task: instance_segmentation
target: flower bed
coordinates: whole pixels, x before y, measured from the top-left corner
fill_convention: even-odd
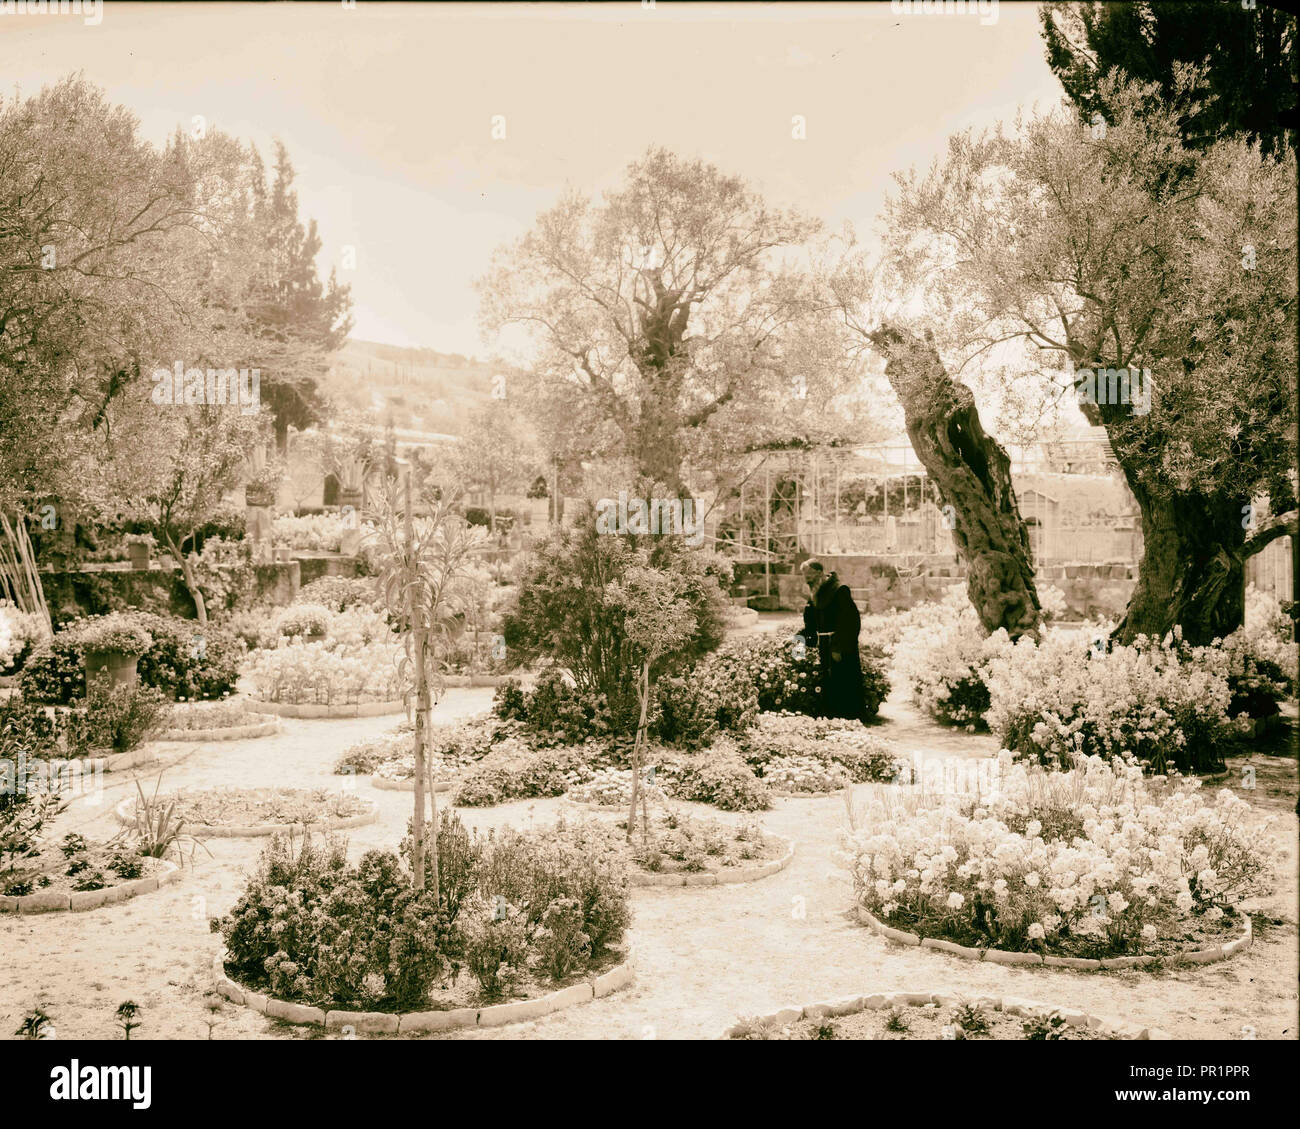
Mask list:
[[[1147,761],[1152,772],[1220,770],[1235,738],[1235,727],[1229,723],[1228,655],[1221,647],[1181,648],[1175,636],[1160,643],[1140,638],[1132,645],[1090,650],[1080,633],[1050,631],[1039,644],[1025,637],[991,661],[989,679],[991,701],[987,719],[1006,747],[1026,759],[1052,767],[1069,766],[1079,755]]]
[[[808,795],[828,794],[855,782],[887,781],[897,778],[900,759],[892,745],[869,732],[854,720],[820,719],[785,712],[760,714],[755,725],[740,738],[739,743],[745,763],[777,794]]]
[[[166,860],[142,857],[142,876],[135,878],[124,878],[112,873],[104,876],[106,885],[86,890],[84,878],[80,883],[61,874],[46,887],[42,887],[27,895],[0,895],[0,912],[15,912],[21,914],[58,911],[82,911],[120,902],[158,889],[179,879],[181,872],[176,864]]]
[[[1102,1018],[1079,1011],[1011,997],[981,997],[968,1000],[950,993],[906,992],[853,996],[836,1001],[784,1008],[767,1016],[743,1018],[721,1035],[723,1039],[754,1040],[796,1040],[931,1039],[973,1041],[1004,1039],[1045,1040],[1049,1041],[1115,1039],[1162,1040],[1170,1038],[1162,1029]]]
[[[162,722],[163,728],[156,739],[176,741],[224,740],[260,737],[274,734],[280,730],[280,723],[277,717],[253,712],[242,702],[227,701],[211,704],[187,704],[174,707]]]
[[[158,799],[161,803],[176,802],[176,813],[186,831],[203,837],[254,837],[271,835],[284,830],[309,828],[329,830],[361,826],[375,821],[379,810],[373,802],[345,793],[332,793],[326,789],[297,789],[279,788],[245,789],[227,788],[175,793]],[[136,823],[135,798],[127,798],[115,810],[118,820],[128,826]]]
[[[565,798],[575,803],[595,808],[626,809],[631,801],[632,774],[630,769],[605,768],[596,769],[586,781],[573,787],[565,794]],[[663,789],[653,782],[653,772],[642,773],[640,789],[645,789],[649,803],[659,805],[665,800]]]
[[[494,717],[484,715],[460,723],[431,727],[427,733],[426,765],[434,780],[449,785],[486,756],[505,735],[505,728]],[[350,746],[335,764],[334,772],[338,775],[373,774],[376,787],[413,788],[414,760],[413,724],[405,722],[388,733]]]
[[[298,644],[256,652],[245,673],[252,687],[251,696],[260,702],[276,705],[351,706],[399,701],[405,688],[398,669],[402,649],[394,644],[374,642],[354,648],[335,650],[322,643]]]
[[[853,876],[856,904],[907,944],[918,937],[963,948],[1010,951],[1035,964],[1047,957],[1097,960],[1134,956],[1177,957],[1189,952],[1215,954],[1245,946],[1239,900],[1268,886],[1273,850],[1266,828],[1245,819],[1251,808],[1225,788],[1211,805],[1201,797],[1198,780],[1143,778],[1140,769],[1092,758],[1071,772],[1055,773],[1016,764],[1006,750],[999,757],[996,789],[982,797],[877,795],[845,834],[845,859]]]
[[[179,876],[178,868],[172,863],[141,853],[137,846],[123,842],[93,843],[76,833],[68,833],[57,848],[42,846],[21,868],[10,872],[0,888],[0,910],[23,913],[63,910],[82,910],[119,901],[153,890]]]
[[[629,976],[622,944],[629,916],[625,871],[610,859],[578,845],[507,830],[488,839],[470,835],[455,816],[444,811],[436,838],[441,879],[438,891],[415,889],[409,868],[410,838],[403,843],[404,859],[390,852],[368,851],[355,866],[348,863],[343,842],[308,841],[297,845],[278,835],[264,851],[246,889],[228,915],[211,920],[212,930],[222,933],[228,952],[216,972],[223,991],[239,990],[241,1002],[290,1020],[342,1026],[364,1013],[377,1030],[430,1030],[522,1019],[611,990]]]

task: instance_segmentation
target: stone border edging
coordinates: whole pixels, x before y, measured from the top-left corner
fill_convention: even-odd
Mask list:
[[[1245,929],[1243,934],[1231,941],[1205,949],[1185,951],[1166,958],[1153,956],[1123,956],[1097,959],[1058,956],[996,949],[978,949],[935,938],[924,938],[884,924],[858,903],[856,907],[858,920],[886,939],[902,944],[937,949],[968,960],[985,961],[1006,965],[1032,965],[1070,968],[1090,971],[1142,967],[1160,960],[1167,960],[1177,964],[1204,964],[1226,959],[1251,946],[1254,938],[1250,916],[1243,914]]]
[[[370,778],[370,785],[379,790],[399,791],[414,793],[415,789],[414,780],[394,780],[374,774]],[[448,792],[455,787],[457,781],[451,780],[435,782],[434,791],[438,793]]]
[[[143,745],[120,753],[111,753],[98,756],[88,756],[81,761],[92,771],[101,770],[108,773],[154,763],[157,759],[155,751]]]
[[[228,977],[225,971],[226,951],[214,954],[212,969],[217,993],[234,1003],[249,1007],[269,1017],[335,1029],[351,1026],[362,1032],[397,1034],[440,1031],[481,1026],[497,1026],[533,1019],[610,994],[628,985],[634,976],[633,954],[629,945],[623,961],[606,972],[537,998],[478,1008],[465,1008],[409,1013],[359,1012],[332,1010],[278,1000],[242,987]]]
[[[759,1018],[759,1022],[792,1023],[798,1020],[840,1016],[899,1006],[922,1006],[933,1003],[944,1007],[963,1002],[968,998],[951,993],[902,992],[898,993],[846,997],[836,1001],[789,1007]],[[1070,1026],[1090,1029],[1100,1033],[1133,1040],[1170,1040],[1170,1036],[1160,1028],[1104,1019],[1075,1009],[1067,1009],[1016,997],[971,997],[969,1001],[1008,1014],[1028,1017],[1059,1013]],[[730,1040],[741,1025],[735,1023],[720,1035],[720,1039]]]
[[[73,891],[66,893],[39,892],[20,896],[0,896],[0,913],[9,912],[20,914],[62,911],[76,912],[93,909],[106,904],[113,904],[156,890],[177,880],[181,873],[180,867],[164,859],[160,870],[149,877],[131,880],[95,891]]]
[[[793,859],[797,844],[795,840],[784,840],[784,837],[771,835],[788,843],[788,850],[781,858],[767,862],[760,866],[722,870],[713,872],[678,872],[667,874],[638,872],[629,864],[629,885],[639,887],[664,886],[668,887],[732,885],[755,881],[775,874],[787,867]]]
[[[214,838],[241,838],[266,837],[283,832],[303,833],[307,831],[324,832],[361,827],[377,821],[379,816],[379,806],[373,801],[363,800],[368,809],[351,817],[333,817],[322,823],[267,823],[255,825],[239,825],[221,826],[184,823],[184,832],[205,839]],[[132,824],[131,808],[137,801],[137,797],[127,797],[114,808],[114,816],[124,827]]]
[[[265,721],[239,726],[211,729],[177,730],[163,730],[153,740],[179,742],[213,740],[230,740],[268,736],[280,732],[281,724],[278,716],[271,716]]]
[[[258,710],[284,717],[313,719],[322,718],[346,718],[384,716],[406,712],[405,702],[401,700],[391,700],[379,702],[343,703],[329,705],[314,703],[286,703],[250,698],[250,702],[255,703]]]

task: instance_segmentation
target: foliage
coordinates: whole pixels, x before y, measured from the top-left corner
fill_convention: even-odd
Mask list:
[[[682,653],[656,659],[652,665],[652,681],[715,648],[722,639],[722,610],[725,604],[711,555],[687,548],[676,535],[647,538],[597,533],[594,510],[586,508],[573,528],[559,528],[536,546],[513,603],[503,614],[502,629],[507,646],[520,662],[547,656],[570,672],[581,691],[605,695],[615,732],[632,734],[640,711],[635,682],[640,665],[625,629],[626,607],[605,597],[607,592],[627,579],[630,568],[648,565],[678,577],[682,599],[689,605],[694,628]]]
[[[437,839],[439,890],[417,891],[412,884],[410,836],[403,845],[404,860],[389,852],[368,851],[353,868],[340,841],[321,845],[308,837],[297,850],[291,840],[277,835],[263,852],[249,883],[230,913],[210,923],[225,939],[231,974],[285,998],[406,1010],[426,1006],[437,983],[453,981],[463,965],[477,980],[485,998],[495,998],[524,972],[557,981],[574,974],[621,940],[629,918],[625,873],[590,848],[510,831],[486,839],[468,834],[453,813],[443,812]]]
[[[529,734],[530,743],[541,746],[569,744],[607,737],[614,731],[614,723],[604,695],[598,692],[581,689],[555,667],[542,670],[531,689],[525,691],[517,679],[511,679],[499,685],[494,695],[494,712],[500,719],[520,722]]]
[[[113,612],[107,615],[83,620],[78,629],[80,641],[83,651],[113,652],[138,658],[146,653],[152,645],[153,639],[135,618],[126,613]]]
[[[110,748],[115,752],[127,751],[136,747],[159,728],[166,711],[166,698],[162,692],[148,685],[117,685],[106,672],[89,683],[84,705],[74,709],[68,722],[68,743],[70,748],[82,751],[98,748]]]
[[[178,698],[215,698],[232,691],[238,676],[239,649],[234,639],[221,631],[201,628],[196,624],[135,610],[112,614],[118,623],[128,623],[152,639],[136,665],[140,681]],[[66,704],[85,694],[84,659],[86,630],[92,630],[97,621],[93,617],[68,624],[34,652],[25,667],[21,685],[24,695],[39,703]]]
[[[244,673],[253,685],[253,696],[259,700],[303,704],[336,704],[394,700],[400,696],[406,683],[398,668],[401,652],[396,645],[376,643],[344,651],[332,650],[324,643],[311,643],[255,652]]]

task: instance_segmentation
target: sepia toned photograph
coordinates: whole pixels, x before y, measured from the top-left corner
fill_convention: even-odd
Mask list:
[[[938,1070],[934,1109],[1022,1061],[1047,1101],[1065,1076],[1093,1109],[1239,1106],[1287,1087],[1300,1018],[1298,686],[1296,15],[1267,0],[481,3],[0,1],[0,1038],[13,1041],[18,1099],[50,1115],[193,1108],[193,1056],[230,1084],[268,1072],[300,1081],[265,1108],[345,1116],[326,1083],[335,1071],[418,1078],[428,1063],[476,1073],[475,1090],[515,1073],[472,1046],[587,1042],[593,1075],[687,1069],[710,1041],[862,1042],[881,1081]],[[945,1046],[1040,1041],[1091,1044],[1045,1051]]]

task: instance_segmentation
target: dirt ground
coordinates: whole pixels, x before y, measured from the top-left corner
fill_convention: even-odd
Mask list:
[[[778,875],[749,884],[678,889],[633,889],[636,981],[628,990],[533,1022],[431,1037],[482,1038],[714,1038],[740,1017],[853,994],[907,990],[1020,996],[1165,1029],[1176,1038],[1297,1038],[1297,766],[1293,744],[1280,739],[1252,758],[1256,789],[1241,792],[1273,820],[1280,853],[1278,887],[1258,904],[1256,944],[1227,962],[1150,973],[1031,970],[964,961],[948,954],[891,945],[851,919],[848,879],[831,860],[844,815],[843,799],[780,799],[761,818],[765,829],[798,842],[795,859]],[[142,1006],[142,1025],[133,1038],[208,1038],[204,994],[211,988],[211,959],[221,943],[206,921],[235,902],[262,840],[212,840],[177,883],[153,894],[87,912],[0,917],[0,1037],[11,1037],[25,1011],[40,1003],[52,1017],[58,1037],[118,1038],[112,1013],[127,998]],[[224,786],[340,787],[331,765],[349,744],[396,725],[397,718],[286,720],[280,735],[233,742],[159,743],[164,789]],[[995,739],[934,726],[895,695],[885,705],[877,732],[909,754],[980,757],[996,751]],[[92,838],[108,838],[116,829],[110,809],[135,789],[132,772],[105,776],[103,797],[78,797],[53,829],[56,837],[75,829]],[[363,778],[353,786],[380,806],[380,821],[349,833],[350,852],[396,847],[410,812],[410,794],[375,790]],[[213,1038],[321,1038],[319,1030],[294,1027],[227,1003],[218,1017]],[[483,828],[550,822],[562,802],[539,800],[460,812],[467,825]],[[450,689],[434,715],[439,722],[467,716],[490,706],[491,689]],[[736,821],[743,817],[700,807],[698,814]],[[158,769],[139,773],[150,789]]]

